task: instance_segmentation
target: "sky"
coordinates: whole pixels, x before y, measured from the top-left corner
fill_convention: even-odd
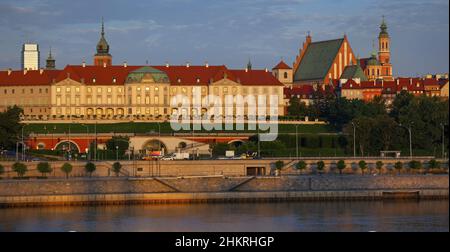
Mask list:
[[[373,49],[373,43],[377,38],[382,17],[385,16],[391,38],[391,56],[395,76],[415,76],[431,73],[447,73],[449,68],[449,0],[150,0],[79,0],[75,1],[61,0],[0,0],[0,69],[10,68],[19,69],[21,45],[27,41],[39,43],[41,53],[41,65],[45,65],[45,59],[51,46],[58,68],[71,64],[91,63],[99,37],[102,16],[105,20],[106,38],[109,43],[114,64],[122,64],[125,60],[130,65],[145,65],[147,60],[151,65],[161,65],[167,63],[179,65],[188,62],[199,66],[204,63],[226,65],[231,68],[244,68],[250,58],[254,68],[271,68],[282,59],[292,65],[307,33],[311,32],[313,41],[341,38],[346,34],[355,53],[361,57],[368,57]]]

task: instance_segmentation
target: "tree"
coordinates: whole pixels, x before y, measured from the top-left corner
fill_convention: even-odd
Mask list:
[[[276,161],[275,163],[275,167],[278,173],[280,173],[281,170],[284,166],[284,161],[278,160],[280,161]]]
[[[122,166],[120,163],[121,162],[115,162],[112,167],[113,172],[117,175],[115,176],[119,176]]]
[[[17,162],[13,164],[12,169],[13,171],[17,173],[18,177],[23,178],[23,177],[28,170],[26,165],[22,163],[18,162]]]
[[[92,177],[92,173],[96,170],[96,165],[94,163],[90,162],[88,162],[88,164],[87,162],[85,166],[85,170],[88,174],[89,172],[89,176]]]
[[[293,116],[298,116],[300,113],[300,101],[298,97],[296,96],[292,96],[289,102],[289,105],[287,109],[288,113],[288,115]]]
[[[409,162],[409,168],[414,170],[418,170],[422,169],[422,163],[419,161],[413,160]]]
[[[360,169],[361,169],[362,173],[363,176],[364,174],[364,172],[367,168],[367,164],[364,160],[360,160],[358,164]]]
[[[42,163],[38,163],[37,168],[37,169],[41,174],[42,172],[42,177],[45,177],[46,172],[47,173],[51,173],[52,171],[52,169],[49,163],[47,162],[40,162]]]
[[[339,160],[337,163],[337,167],[339,171],[339,172],[342,176],[342,171],[346,168],[346,164],[344,160]]]
[[[394,166],[394,167],[398,172],[398,174],[400,174],[400,170],[401,171],[403,167],[403,163],[399,161],[400,162],[396,162]]]
[[[441,166],[440,162],[436,161],[438,160],[433,159],[429,161],[428,164],[429,169],[439,169]]]
[[[317,164],[317,170],[320,172],[318,173],[322,173],[325,167],[325,165],[324,161],[318,161]]]
[[[4,174],[5,173],[5,169],[0,163],[0,176]]]
[[[66,175],[66,179],[70,178],[69,177],[70,172],[71,173],[73,168],[71,164],[69,163],[64,163],[61,168],[61,171],[65,173]]]
[[[297,167],[295,168],[301,171],[299,172],[301,172],[306,169],[307,165],[305,161],[302,160],[298,162],[295,167]]]
[[[382,172],[382,171],[384,164],[382,161],[377,161],[376,164],[376,168],[381,174]]]
[[[13,107],[8,107],[6,111],[0,113],[0,149],[11,149],[15,148],[16,142],[20,139],[19,136],[21,133],[22,126],[20,123],[20,118],[23,113],[23,109],[14,105]],[[24,135],[27,137],[27,134]]]

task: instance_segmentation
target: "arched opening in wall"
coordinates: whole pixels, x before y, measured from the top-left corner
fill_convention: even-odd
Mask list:
[[[58,143],[57,143],[54,149],[57,151],[61,151],[66,152],[70,151],[73,153],[80,153],[80,149],[78,145],[75,142],[67,140],[64,140]]]
[[[43,142],[39,143],[36,145],[37,150],[44,150],[46,146],[45,143],[41,143]]]
[[[187,147],[187,143],[185,142],[181,142],[178,144],[178,148],[181,149],[183,149]]]
[[[120,108],[117,109],[117,114],[120,115],[124,115],[124,109]]]
[[[88,116],[92,116],[94,114],[94,110],[92,108],[88,108],[87,110],[87,114]]]
[[[146,152],[147,155],[150,152],[158,151],[162,151],[162,153],[163,155],[167,153],[167,148],[165,144],[161,141],[157,139],[153,139],[148,141],[142,146],[142,150]]]
[[[228,144],[237,148],[244,144],[246,142],[242,140],[233,140],[229,142],[228,143]]]
[[[103,109],[101,108],[97,108],[96,111],[96,115],[99,116],[103,115]]]
[[[114,114],[114,110],[111,108],[109,108],[105,111],[107,111],[107,115],[109,116],[113,116]]]

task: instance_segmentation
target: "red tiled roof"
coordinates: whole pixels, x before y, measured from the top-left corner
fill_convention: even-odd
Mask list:
[[[28,71],[26,75],[23,75],[23,71],[12,71],[9,76],[7,71],[0,73],[0,85],[48,85],[54,82],[59,82],[68,78],[87,85],[124,85],[129,73],[144,66],[129,66],[125,67],[121,65],[111,66],[94,66],[68,65],[62,70],[43,71],[42,75],[39,71]],[[171,85],[208,85],[212,82],[216,82],[225,78],[244,85],[260,85],[283,86],[270,72],[263,70],[231,70],[223,65],[221,66],[151,66],[166,73],[170,81]]]
[[[87,85],[123,85],[127,77],[130,72],[140,68],[139,66],[105,66],[107,67],[99,66],[78,66],[68,65],[58,76],[56,81],[58,82],[69,78],[78,82],[83,83]],[[112,81],[116,78],[116,82]]]
[[[287,65],[284,61],[280,61],[273,69],[273,70],[284,69],[292,69],[291,67]]]
[[[367,63],[367,61],[371,58],[364,58],[360,59],[360,67],[364,70],[366,69]]]
[[[52,82],[61,71],[59,70],[38,70],[26,71],[20,70],[18,71],[0,71],[0,86],[31,86],[46,85],[50,85]]]
[[[315,90],[314,89],[312,85],[302,85],[298,87],[288,88],[284,88],[284,95],[285,99],[289,99],[293,97],[294,96],[308,96],[313,94]]]

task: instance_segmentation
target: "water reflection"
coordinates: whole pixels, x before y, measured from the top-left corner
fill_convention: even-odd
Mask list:
[[[159,205],[110,206],[92,207],[60,207],[36,208],[0,209],[0,231],[158,231],[227,231],[231,232],[242,231],[340,231],[348,232],[355,231],[367,232],[372,231],[449,231],[449,201],[380,201],[378,202],[311,202],[277,203],[230,204]]]

